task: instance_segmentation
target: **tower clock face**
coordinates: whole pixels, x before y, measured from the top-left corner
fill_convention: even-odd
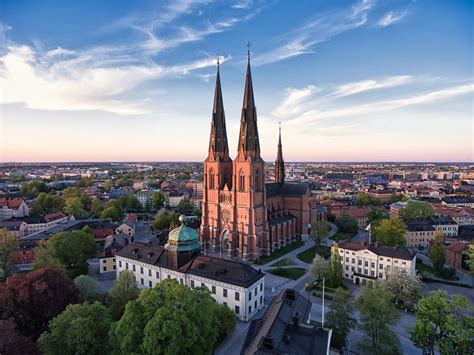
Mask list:
[[[226,210],[223,210],[221,213],[221,218],[224,224],[227,224],[230,220],[231,216],[230,211]]]

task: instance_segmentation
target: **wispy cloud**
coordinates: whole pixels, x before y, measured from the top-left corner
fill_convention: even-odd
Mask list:
[[[407,11],[405,9],[404,11],[400,11],[396,12],[395,11],[391,11],[387,13],[377,22],[377,26],[382,27],[386,27],[396,23],[400,22],[402,18],[403,18],[407,15]]]
[[[285,117],[292,116],[300,112],[303,108],[301,104],[305,101],[313,96],[319,89],[312,85],[310,85],[300,89],[292,88],[287,88],[285,98],[283,101],[272,113],[275,117]]]
[[[253,0],[244,0],[240,1],[235,3],[236,4],[231,5],[231,8],[238,9],[246,9],[250,8],[253,4]]]
[[[409,75],[402,75],[398,76],[392,76],[387,78],[366,80],[361,81],[347,84],[340,85],[332,92],[327,96],[342,97],[352,95],[372,90],[379,89],[394,87],[407,84],[413,81],[413,77]]]
[[[290,34],[291,38],[281,45],[276,48],[258,56],[253,61],[254,65],[262,65],[276,62],[300,55],[314,52],[316,44],[326,41],[339,34],[359,27],[366,23],[368,14],[375,4],[375,0],[361,0],[348,9],[329,11],[318,16]]]

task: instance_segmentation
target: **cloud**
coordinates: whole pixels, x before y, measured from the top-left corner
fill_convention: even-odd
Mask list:
[[[393,76],[377,80],[367,80],[346,84],[338,86],[335,91],[329,94],[328,96],[342,97],[356,94],[377,89],[387,88],[394,87],[407,84],[413,81],[414,77],[407,75],[402,75],[398,76]]]
[[[231,8],[238,9],[246,9],[250,8],[253,4],[253,0],[243,0],[238,2],[233,5],[231,5]]]
[[[313,96],[313,95],[320,90],[313,85],[309,85],[301,89],[291,88],[286,89],[286,96],[282,103],[271,113],[277,117],[285,117],[292,116],[298,113],[303,109],[301,104],[305,101]]]
[[[396,23],[400,22],[402,18],[406,16],[407,12],[406,10],[397,12],[391,11],[386,14],[377,22],[377,26],[382,27],[386,27]]]
[[[326,41],[339,34],[359,27],[363,25],[367,22],[367,15],[373,7],[376,1],[371,0],[363,0],[358,2],[350,8],[345,10],[336,10],[323,13],[291,33],[291,38],[281,45],[254,58],[253,63],[257,66],[273,63],[304,54],[314,53],[314,48],[316,44]]]

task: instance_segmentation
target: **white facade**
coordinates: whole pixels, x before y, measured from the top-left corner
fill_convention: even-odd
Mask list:
[[[180,283],[190,287],[197,287],[206,286],[210,291],[212,296],[217,303],[227,305],[241,321],[249,321],[260,309],[264,307],[264,294],[265,286],[263,277],[250,286],[246,288],[227,283],[169,269],[117,255],[115,255],[117,277],[122,270],[129,270],[133,273],[138,284],[141,288],[149,287],[153,287],[162,280],[169,278],[175,279]]]
[[[27,234],[31,234],[45,230],[49,229],[60,224],[65,223],[66,223],[68,219],[67,216],[62,217],[62,218],[54,220],[48,222],[44,221],[36,223],[28,223],[27,226]]]
[[[29,215],[29,209],[26,203],[22,200],[19,205],[18,208],[10,207],[6,202],[1,206],[0,207],[0,220],[6,220],[10,219],[14,217],[25,217]]]
[[[168,196],[167,203],[170,208],[176,208],[182,200],[184,200],[186,196],[184,194],[182,195],[173,195],[171,194]]]
[[[379,255],[372,251],[367,249],[355,250],[339,247],[339,254],[342,258],[343,272],[343,277],[352,280],[355,284],[363,283],[363,280],[385,280],[388,272],[389,273],[392,268],[399,268],[406,269],[407,272],[413,275],[416,273],[415,267],[416,265],[416,257],[414,254],[413,259],[409,260],[395,257],[391,257]]]

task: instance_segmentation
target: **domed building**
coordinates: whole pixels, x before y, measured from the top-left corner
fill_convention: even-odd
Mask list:
[[[264,305],[264,273],[243,262],[202,255],[198,232],[186,225],[186,216],[180,216],[180,226],[172,230],[169,234],[167,243],[163,246],[150,243],[133,242],[125,247],[116,254],[116,267],[117,275],[124,270],[129,270],[133,273],[140,287],[153,287],[162,280],[170,278],[190,287],[207,287],[216,301],[229,307],[240,320],[249,321]]]

